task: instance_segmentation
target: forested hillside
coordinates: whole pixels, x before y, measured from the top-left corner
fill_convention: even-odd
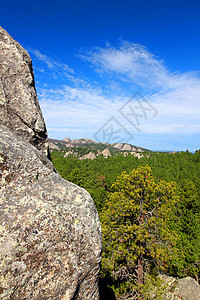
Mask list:
[[[51,155],[54,165],[62,177],[84,188],[92,195],[102,222],[104,242],[104,250],[101,276],[107,279],[118,300],[124,297],[137,297],[129,299],[139,299],[141,293],[145,298],[140,299],[151,299],[148,293],[151,285],[160,282],[155,279],[158,274],[163,273],[177,277],[191,276],[198,281],[200,270],[200,259],[199,255],[200,241],[200,150],[193,153],[186,152],[176,153],[165,153],[145,152],[143,157],[139,159],[130,154],[125,157],[121,155],[106,158],[99,156],[93,160],[80,160],[74,156],[64,157],[62,152],[54,151]]]

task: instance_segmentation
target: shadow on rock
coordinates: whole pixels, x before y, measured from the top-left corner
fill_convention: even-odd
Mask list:
[[[113,290],[108,286],[112,284],[112,279],[108,277],[104,278],[100,278],[99,281],[99,286],[100,300],[116,300],[116,298],[113,291]]]

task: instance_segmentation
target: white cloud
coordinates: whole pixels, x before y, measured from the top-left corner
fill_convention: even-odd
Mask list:
[[[162,62],[154,56],[154,55],[147,51],[145,47],[138,44],[129,43],[124,41],[119,48],[114,48],[109,45],[105,48],[95,48],[91,51],[89,51],[81,56],[83,58],[87,60],[91,63],[96,66],[99,72],[109,72],[117,74],[123,76],[123,79],[133,82],[133,81],[142,86],[150,85],[151,86],[163,86],[164,81],[166,84],[167,71]]]
[[[73,131],[77,135],[79,131],[79,137],[91,137],[107,122],[110,117],[114,116],[129,132],[133,134],[137,132],[134,126],[120,114],[119,109],[130,99],[114,95],[106,96],[102,94],[101,90],[92,89],[88,90],[69,87],[68,85],[57,90],[40,90],[40,102],[50,134],[53,131],[49,128],[59,128],[63,132],[67,127],[71,135]],[[200,132],[200,123],[199,119],[200,113],[200,104],[194,101],[195,107],[192,105],[188,105],[188,99],[186,95],[177,101],[172,100],[178,95],[166,95],[163,97],[156,95],[150,98],[153,104],[158,113],[154,118],[152,111],[147,112],[147,119],[140,117],[139,120],[139,128],[142,133],[181,133],[185,132],[189,133]],[[131,120],[134,124],[135,122],[133,115]],[[135,110],[138,115],[142,113],[139,111]]]
[[[65,81],[66,80],[75,86],[81,86],[86,88],[90,85],[89,84],[88,82],[79,77],[75,73],[74,69],[71,68],[66,64],[62,62],[58,59],[50,57],[50,56],[43,53],[37,49],[35,49],[29,48],[29,52],[37,59],[37,63],[35,67],[34,65],[34,70],[38,72],[38,77],[41,77],[54,79],[60,81],[60,79],[64,80]],[[47,86],[48,82],[44,82],[46,83],[43,83],[43,87]]]
[[[116,76],[121,74],[120,78],[133,83],[137,83],[141,87],[145,87],[153,89],[165,91],[165,90],[181,88],[185,87],[185,84],[191,86],[200,83],[199,72],[178,73],[179,72],[173,73],[169,72],[164,63],[164,62],[148,51],[144,46],[137,44],[131,43],[126,41],[122,41],[122,45],[117,48],[109,45],[105,48],[95,48],[81,55],[81,57],[90,62],[92,65],[97,67],[97,71],[102,73],[106,72],[111,73]]]
[[[48,130],[50,134],[57,130],[58,127],[63,132],[66,128],[70,129],[69,132],[79,133],[79,137],[88,136],[92,136],[107,120],[114,113],[120,108],[122,101],[121,97],[116,97],[114,100],[110,98],[103,95],[100,89],[90,89],[86,90],[82,88],[76,88],[68,86],[64,86],[60,89],[55,90],[39,89],[39,95],[40,103],[44,115]]]
[[[137,83],[140,92],[153,90],[157,93],[145,96],[148,100],[152,102],[158,111],[158,116],[154,119],[148,121],[150,126],[153,121],[154,125],[148,127],[148,129],[145,129],[145,125],[143,123],[143,130],[149,131],[150,127],[152,128],[152,132],[179,132],[183,131],[192,132],[199,130],[200,118],[200,79],[199,72],[175,73],[170,72],[165,66],[163,61],[157,58],[144,47],[140,45],[123,41],[120,47],[112,47],[108,44],[106,48],[95,48],[91,50],[84,55],[81,56],[92,64],[92,65],[97,67],[98,72],[104,73],[107,72],[112,74],[112,78],[117,78],[118,74],[125,80],[131,83]],[[160,125],[166,122],[166,126]],[[125,88],[129,86],[124,85]]]
[[[129,89],[130,85],[136,83],[139,91],[156,109],[158,113],[155,118],[150,112],[147,119],[141,117],[139,126],[142,133],[177,134],[185,133],[190,134],[200,132],[200,80],[199,73],[190,72],[184,73],[177,72],[173,73],[168,70],[163,61],[159,59],[142,46],[124,41],[120,47],[112,47],[108,43],[106,48],[95,48],[81,56],[91,63],[92,67],[100,73],[101,77],[98,88],[93,83],[78,77],[74,71],[64,64],[51,60],[46,56],[35,50],[35,54],[39,59],[45,63],[49,70],[53,70],[56,73],[66,70],[65,76],[69,81],[66,85],[59,86],[55,89],[46,88],[38,90],[40,102],[46,121],[50,136],[53,134],[55,138],[58,131],[63,134],[62,139],[69,132],[72,138],[83,137],[92,137],[95,133],[107,120],[113,116],[129,131],[134,135],[135,129],[131,123],[120,114],[119,109],[129,100],[132,95],[133,90]],[[151,94],[146,92],[151,90]],[[109,75],[110,81],[107,80]],[[104,82],[102,78],[106,78]]]
[[[47,54],[43,54],[37,49],[31,49],[30,51],[40,60],[44,62],[46,62],[45,63],[49,69],[52,69],[57,71],[58,68],[61,68],[63,71],[68,72],[74,74],[74,70],[73,69],[68,67],[69,66],[63,63],[57,61],[59,60],[57,60],[53,59],[46,55]]]

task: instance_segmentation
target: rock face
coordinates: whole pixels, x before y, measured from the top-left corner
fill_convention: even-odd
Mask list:
[[[62,140],[66,142],[68,142],[66,143],[71,142],[71,139],[67,137]]]
[[[121,151],[131,151],[132,149],[131,145],[127,144],[123,144],[125,145],[121,148]]]
[[[161,298],[164,300],[176,300],[180,299],[185,300],[199,300],[200,298],[200,286],[194,279],[190,277],[186,277],[181,279],[176,279],[176,278],[165,275],[160,275],[161,279],[163,280],[165,284],[167,289],[165,295]]]
[[[101,154],[106,158],[109,156],[111,156],[110,150],[107,148],[103,150]]]
[[[102,248],[101,227],[98,215],[91,196],[83,189],[63,179],[55,172],[51,163],[41,150],[45,149],[46,137],[46,131],[41,112],[39,108],[33,83],[32,68],[28,69],[31,65],[30,56],[1,28],[1,63],[4,67],[0,69],[1,86],[0,91],[1,114],[0,121],[0,203],[1,210],[0,219],[0,299],[61,299],[65,300],[86,299],[99,299],[98,286],[98,277]],[[17,69],[21,66],[22,70]]]
[[[121,150],[123,146],[123,144],[121,143],[115,143],[117,144],[112,144],[114,147]]]
[[[139,159],[140,159],[144,156],[142,154],[132,151],[131,150],[130,154],[138,158]]]
[[[39,149],[46,149],[46,140],[47,134],[45,125],[41,110],[40,109],[35,89],[33,72],[31,59],[27,52],[3,29],[0,26],[0,123],[4,125]]]
[[[92,160],[96,158],[96,156],[93,152],[89,152],[89,153],[79,158],[80,160],[91,159]]]
[[[199,300],[200,298],[200,286],[194,279],[190,277],[185,277],[187,278],[179,279],[178,281],[175,288],[174,295],[174,300],[176,295],[177,296],[178,296],[184,300],[191,300],[189,299],[195,300]]]

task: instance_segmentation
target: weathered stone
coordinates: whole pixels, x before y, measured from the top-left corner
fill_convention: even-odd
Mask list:
[[[78,153],[70,150],[71,151],[67,151],[64,155],[64,157],[70,157],[68,156],[72,155],[76,157],[78,156]]]
[[[96,156],[93,152],[89,152],[89,153],[79,158],[80,160],[91,159],[92,160],[96,158]]]
[[[124,144],[122,148],[121,147],[121,151],[128,151],[132,150],[132,149],[131,145],[127,144]]]
[[[132,151],[128,153],[130,153],[130,154],[138,158],[139,159],[143,157],[143,155],[139,153]]]
[[[194,279],[190,277],[186,277],[181,279],[176,279],[176,278],[165,275],[161,275],[160,277],[164,282],[166,287],[166,291],[165,294],[162,299],[165,300],[180,300],[178,299],[187,300],[199,300],[200,298],[200,286]]]
[[[71,139],[67,137],[62,140],[68,143],[71,142]]]
[[[187,278],[179,279],[176,285],[174,294],[178,296],[184,300],[199,300],[200,298],[200,286],[194,279],[190,277],[185,277]]]
[[[85,144],[96,143],[94,144],[98,143],[94,140],[93,140],[86,138],[82,138],[80,139],[75,139],[71,141],[72,143],[72,144],[76,145]],[[65,138],[64,140],[66,140]]]
[[[39,108],[33,84],[32,68],[28,71],[27,67],[29,63],[24,63],[21,78],[17,68],[23,61],[30,62],[28,54],[1,28],[1,62],[3,67],[0,71],[1,85],[3,81],[3,92],[0,97],[1,106],[0,125],[0,253],[0,299],[63,299],[67,300],[82,299],[94,300],[99,299],[98,286],[98,275],[100,266],[102,246],[101,227],[97,211],[90,195],[83,189],[63,179],[55,172],[51,163],[41,150],[46,142],[46,131],[41,112]],[[4,61],[5,54],[10,59]],[[6,76],[10,71],[13,76]],[[19,91],[19,86],[24,88]],[[19,107],[21,111],[16,113]],[[8,120],[12,116],[14,120]]]
[[[51,150],[60,150],[59,146],[54,143],[48,142],[49,148]]]
[[[29,55],[4,29],[0,27],[0,123],[11,129],[14,132],[38,148],[44,150],[47,146],[46,141],[47,133],[43,117],[39,105],[35,89],[34,78],[31,59]]]
[[[109,149],[107,148],[105,148],[101,153],[106,159],[108,156],[112,156]]]
[[[121,150],[123,146],[123,144],[121,143],[115,143],[117,144],[112,144],[112,146],[116,148]]]
[[[1,185],[0,196],[1,202],[0,229],[1,233],[0,260],[1,269],[0,286],[2,290],[1,299],[72,299],[76,293],[78,299],[98,299],[98,287],[97,283],[101,253],[101,228],[97,212],[92,199],[86,191],[64,180],[54,172],[50,161],[34,147],[21,139],[4,126],[0,126],[0,152],[2,160],[0,164],[1,172]]]

